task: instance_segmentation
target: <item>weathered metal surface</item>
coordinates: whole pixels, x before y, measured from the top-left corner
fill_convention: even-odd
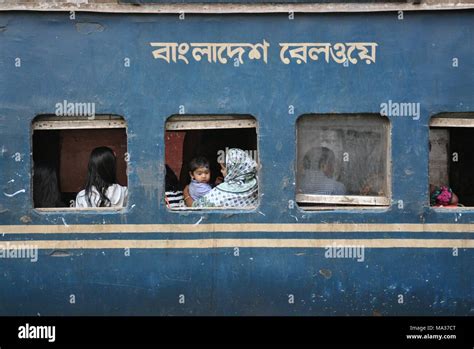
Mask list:
[[[359,1],[355,0],[341,1],[280,0],[272,1],[265,0],[259,1],[233,0],[194,0],[190,1],[174,0],[151,0],[150,2],[130,0],[130,3],[107,0],[55,0],[51,1],[29,0],[5,0],[0,2],[0,11],[11,11],[15,10],[32,11],[76,11],[122,13],[205,13],[295,13],[360,12],[405,11],[470,9],[474,7],[474,0],[459,0],[455,1],[439,0],[413,1]]]
[[[181,314],[402,315],[472,315],[474,310],[474,248],[473,233],[474,210],[435,210],[428,207],[428,128],[430,117],[442,112],[473,112],[472,41],[474,17],[473,12],[412,12],[399,21],[396,13],[300,15],[290,21],[287,15],[230,15],[190,16],[181,21],[174,15],[112,15],[81,13],[72,21],[69,13],[1,13],[0,22],[0,243],[39,245],[38,262],[14,258],[0,259],[0,274],[4,277],[0,290],[0,314]],[[130,200],[128,208],[122,211],[40,212],[31,207],[31,123],[35,116],[54,113],[55,104],[64,100],[96,103],[96,113],[122,115],[127,123],[131,171],[128,178]],[[299,115],[310,113],[380,113],[380,104],[389,100],[420,103],[420,119],[391,116],[391,206],[386,209],[354,209],[307,212],[295,206],[295,124]],[[236,114],[253,115],[257,120],[260,169],[260,206],[254,211],[169,212],[163,203],[164,177],[164,137],[166,118],[177,113],[183,104],[187,114],[220,115]],[[197,61],[170,63],[153,58],[150,42],[262,42],[263,38],[269,43],[268,62],[247,60],[238,66]],[[322,60],[299,64],[284,64],[279,57],[279,42],[377,42],[377,62],[345,65]],[[365,246],[364,258],[331,258],[325,252],[332,243]],[[287,113],[291,104],[296,113]]]

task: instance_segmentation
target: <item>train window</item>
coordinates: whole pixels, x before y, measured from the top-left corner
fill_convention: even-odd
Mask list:
[[[166,121],[165,148],[166,177],[165,184],[165,198],[168,208],[173,210],[230,209],[254,209],[258,204],[257,174],[258,164],[257,137],[257,123],[254,117],[247,115],[173,115]],[[222,165],[226,164],[226,159],[234,159],[235,154],[241,154],[238,159],[246,159],[236,168],[244,174],[241,178],[246,178],[243,184],[238,184],[235,188],[229,186],[238,181],[233,181],[219,185],[223,180]],[[189,185],[192,179],[189,172],[193,173],[194,180],[189,195],[182,191]],[[187,207],[185,200],[189,204],[194,203],[193,207]],[[200,168],[209,169],[200,172],[195,170]],[[234,176],[238,172],[233,172],[227,176]],[[202,174],[203,180],[196,177]],[[225,177],[227,182],[230,177]]]
[[[33,202],[36,209],[47,211],[56,210],[95,210],[99,209],[118,210],[126,205],[127,189],[127,147],[126,124],[122,117],[107,115],[96,115],[92,121],[86,117],[78,117],[41,115],[34,119],[32,125],[33,166],[32,173]],[[89,160],[92,150],[99,148],[96,155],[110,164],[110,158],[112,163],[108,168],[116,166],[115,179],[114,174],[110,173],[109,181],[115,180],[116,185],[110,186],[105,193],[107,198],[103,200],[97,193],[98,200],[97,205],[106,207],[82,208],[82,206],[95,206],[89,204],[76,207],[76,195],[85,188]],[[114,202],[110,203],[108,196],[112,196]],[[113,194],[108,192],[113,190]]]
[[[297,166],[296,185],[297,189],[296,200],[301,209],[316,210],[338,207],[363,206],[386,206],[390,205],[389,169],[390,161],[389,122],[387,118],[379,115],[370,114],[318,115],[302,115],[297,121]]]
[[[430,123],[429,146],[429,166],[430,204],[433,206],[443,207],[474,206],[474,187],[472,184],[474,181],[474,153],[473,149],[474,129],[474,113],[450,113],[448,114],[440,114],[432,118]]]

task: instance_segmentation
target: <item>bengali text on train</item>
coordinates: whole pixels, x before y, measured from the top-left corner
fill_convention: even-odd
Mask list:
[[[175,63],[182,62],[189,65],[190,60],[221,64],[227,64],[229,60],[243,64],[248,60],[259,60],[267,64],[269,59],[268,52],[270,45],[265,39],[260,43],[204,43],[150,42],[150,45],[154,48],[152,54],[155,59],[163,60],[169,63]],[[316,42],[314,43],[279,43],[279,60],[284,64],[288,65],[292,63],[301,64],[306,64],[312,61],[321,61],[327,63],[333,62],[339,64],[356,64],[360,61],[369,64],[376,63],[376,49],[379,44],[371,42],[325,43]]]

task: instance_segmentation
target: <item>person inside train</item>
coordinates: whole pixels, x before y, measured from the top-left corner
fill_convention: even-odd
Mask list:
[[[429,184],[430,198],[430,205],[437,207],[453,207],[464,206],[459,203],[459,198],[448,185],[435,185],[431,183]],[[433,142],[429,141],[429,148],[430,160],[432,155],[432,143]]]
[[[346,190],[345,185],[337,180],[333,179],[335,167],[335,156],[333,151],[326,147],[313,147],[303,156],[303,172],[300,187],[300,191],[307,194],[330,195],[346,195]]]
[[[75,207],[122,207],[126,205],[128,194],[128,188],[117,183],[116,174],[116,157],[114,152],[109,147],[97,147],[91,151],[88,166],[88,172],[86,178],[85,188],[76,195]]]
[[[438,207],[459,207],[459,200],[458,196],[454,193],[450,187],[446,186],[437,186],[430,184],[430,205]]]
[[[203,156],[199,156],[192,159],[189,164],[189,173],[191,180],[189,187],[189,195],[194,201],[207,194],[207,193],[213,189],[209,183],[211,176],[210,165],[209,161]]]
[[[249,207],[256,207],[258,199],[257,163],[249,156],[247,152],[237,148],[231,148],[226,153],[225,164],[221,163],[221,172],[225,180],[206,194],[197,200],[193,200],[189,191],[189,185],[185,187],[184,192],[186,206],[201,207],[224,207],[228,208]]]
[[[166,170],[165,181],[165,202],[167,207],[171,209],[185,206],[184,203],[183,191],[182,190],[178,179],[175,173],[167,163],[165,166]]]
[[[35,162],[33,180],[33,195],[34,207],[38,208],[59,207],[64,207],[66,206],[62,200],[59,185],[56,168],[49,163],[45,162]]]

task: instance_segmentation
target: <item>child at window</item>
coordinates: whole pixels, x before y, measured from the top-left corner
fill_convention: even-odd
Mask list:
[[[213,189],[209,183],[211,175],[209,161],[204,157],[200,156],[192,159],[189,164],[189,174],[191,178],[191,182],[189,185],[189,194],[194,201],[205,195]]]

